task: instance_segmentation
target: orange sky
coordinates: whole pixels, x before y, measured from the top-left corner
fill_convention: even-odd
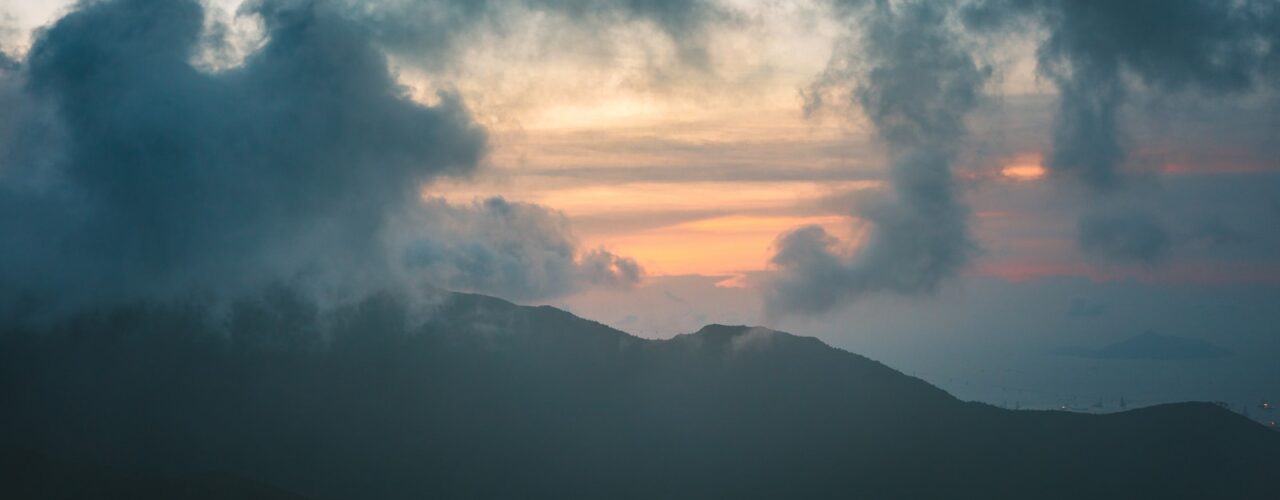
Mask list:
[[[599,111],[573,107],[572,119],[531,120],[514,129],[498,130],[488,172],[476,178],[427,186],[423,193],[459,201],[494,195],[546,205],[566,213],[585,247],[601,246],[638,260],[651,275],[732,275],[766,269],[774,240],[782,233],[812,223],[845,240],[856,241],[857,224],[841,206],[852,206],[863,194],[883,189],[883,159],[865,131],[833,120],[806,119],[795,108],[751,109],[686,106],[679,114],[660,114],[645,106],[607,106]],[[1039,153],[1013,155],[996,173],[1009,179],[1032,183],[1044,175]],[[844,197],[843,203],[822,201]]]

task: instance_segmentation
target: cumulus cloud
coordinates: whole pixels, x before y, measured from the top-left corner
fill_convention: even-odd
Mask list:
[[[39,33],[25,59],[0,67],[0,103],[17,103],[0,120],[0,269],[0,297],[6,305],[26,301],[76,307],[101,301],[143,300],[187,293],[232,294],[278,282],[301,279],[326,280],[339,287],[388,282],[400,268],[387,244],[392,218],[406,211],[453,210],[443,206],[420,206],[419,186],[441,176],[464,176],[474,171],[488,148],[486,135],[455,96],[443,93],[437,105],[427,106],[409,99],[395,79],[372,33],[332,2],[266,0],[245,5],[245,13],[260,17],[266,41],[237,65],[214,71],[197,63],[201,52],[220,38],[205,36],[209,19],[197,0],[115,0],[85,3]],[[566,280],[623,281],[639,272],[632,261],[589,253]],[[551,252],[573,251],[561,227],[538,227],[502,241],[506,253],[535,251],[511,248],[522,244],[551,245]],[[521,291],[560,290],[569,285],[554,284]],[[538,240],[531,233],[537,230],[556,231]]]
[[[847,22],[861,22],[860,37],[851,31],[822,76],[806,91],[808,111],[825,106],[856,107],[872,122],[890,157],[891,194],[863,205],[857,215],[870,223],[868,239],[855,254],[839,252],[837,242],[820,227],[805,227],[778,238],[772,262],[777,271],[767,284],[766,297],[769,315],[797,312],[823,312],[863,293],[882,292],[913,294],[930,292],[961,268],[972,252],[965,208],[955,188],[951,167],[965,131],[965,118],[977,105],[991,72],[972,57],[950,23],[954,12],[950,5],[934,2],[875,3],[868,7],[856,2],[841,8]]]
[[[386,212],[414,199],[417,184],[440,175],[465,174],[476,165],[485,148],[485,133],[473,125],[461,103],[448,97],[436,108],[419,105],[402,96],[383,59],[364,31],[319,4],[264,2],[258,6],[271,40],[239,68],[216,74],[199,71],[189,62],[201,34],[203,9],[194,1],[121,0],[83,5],[43,32],[31,48],[22,71],[24,97],[47,106],[64,141],[15,143],[18,154],[5,157],[1,228],[8,242],[0,266],[8,291],[62,294],[141,296],[191,287],[239,288],[309,270],[344,267],[367,269]],[[47,166],[49,179],[32,188],[28,182],[32,168]]]
[[[441,199],[429,200],[421,209],[412,211],[402,222],[402,241],[392,247],[403,248],[402,262],[407,271],[446,288],[486,293],[513,299],[529,299],[567,294],[587,285],[630,286],[639,282],[643,271],[634,260],[616,255],[604,249],[582,251],[571,230],[568,220],[562,213],[534,204],[508,202],[499,196],[464,205],[452,205]]]

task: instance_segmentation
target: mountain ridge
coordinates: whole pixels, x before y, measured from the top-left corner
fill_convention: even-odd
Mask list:
[[[0,335],[0,407],[0,427],[13,430],[0,445],[24,447],[77,463],[98,463],[162,476],[214,471],[272,484],[313,498],[530,497],[697,498],[964,497],[1119,498],[1158,495],[1168,498],[1239,497],[1265,491],[1269,469],[1280,464],[1280,435],[1211,404],[1180,404],[1105,415],[1015,411],[965,401],[874,360],[801,336],[759,327],[714,324],[670,339],[643,339],[552,307],[529,307],[482,295],[448,293],[425,315],[397,294],[381,294],[325,315],[289,293],[238,305],[218,327],[193,310],[152,306],[87,316],[38,332],[7,328]]]

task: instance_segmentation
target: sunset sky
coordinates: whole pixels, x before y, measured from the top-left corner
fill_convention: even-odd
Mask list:
[[[363,36],[385,62],[399,96],[424,109],[460,109],[485,139],[475,164],[414,177],[419,206],[378,236],[398,246],[392,259],[433,285],[558,306],[641,336],[669,337],[710,322],[769,323],[910,368],[932,365],[946,388],[964,392],[960,379],[990,389],[994,375],[946,364],[950,355],[1020,366],[1022,355],[1067,346],[1102,344],[1149,330],[1211,340],[1242,353],[1238,371],[1200,364],[1205,393],[1238,387],[1241,400],[1275,387],[1280,375],[1267,361],[1280,355],[1280,173],[1280,15],[1274,2],[1208,3],[1003,1],[911,2],[805,1],[429,2],[337,0],[321,4]],[[10,61],[0,66],[0,109],[21,109],[33,122],[0,121],[0,184],[19,186],[47,171],[27,132],[53,115],[22,91],[65,99],[70,90],[41,91],[38,51],[46,28],[77,8],[69,1],[13,0],[0,4],[0,49]],[[188,63],[216,83],[235,76],[282,32],[263,19],[291,2],[210,0]],[[257,247],[249,244],[201,256],[190,272],[137,286],[138,297],[159,296],[230,268],[219,255]],[[481,248],[513,261],[517,276],[466,267]],[[1202,387],[1165,378],[1131,390],[1182,398]],[[294,246],[265,246],[258,271],[296,253]],[[1115,382],[1094,361],[1089,381],[1063,384],[1101,388]],[[231,135],[208,151],[252,152]],[[513,207],[536,222],[503,219]],[[326,214],[304,222],[318,226],[340,215]],[[47,138],[76,128],[54,124]]]
[[[866,193],[885,190],[886,156],[864,116],[835,106],[806,114],[804,92],[827,67],[835,44],[847,42],[840,20],[825,3],[726,1],[712,4],[726,17],[701,27],[696,42],[672,41],[643,18],[590,28],[608,33],[574,33],[571,21],[553,11],[520,18],[497,11],[494,20],[478,24],[442,69],[430,50],[390,54],[399,81],[412,98],[431,105],[440,89],[456,91],[493,139],[483,167],[470,177],[423,184],[422,195],[462,202],[493,196],[544,205],[567,215],[583,247],[604,247],[637,260],[651,277],[695,274],[739,276],[768,269],[771,246],[780,234],[803,225],[819,224],[854,247],[863,230],[848,209]],[[983,45],[994,75],[984,89],[989,93],[973,116],[965,150],[954,171],[971,210],[982,255],[968,272],[1017,279],[1051,275],[1209,281],[1280,280],[1278,263],[1226,261],[1209,256],[1172,255],[1183,265],[1109,267],[1089,260],[1074,249],[1074,222],[1057,203],[1078,210],[1091,203],[1067,186],[1046,187],[1044,155],[1052,139],[1057,89],[1036,70],[1035,47],[1045,34],[1034,31]],[[1245,107],[1251,100],[1270,102],[1272,88],[1209,100],[1197,95],[1172,95],[1135,103],[1125,140],[1131,149],[1125,168],[1141,176],[1141,197],[1171,196],[1176,187],[1251,181],[1279,168],[1271,156],[1279,120],[1269,107]],[[19,58],[29,46],[33,31],[67,11],[70,2],[18,2],[6,7],[5,52]],[[233,46],[249,52],[264,36],[252,13],[236,14],[237,0],[218,0],[209,7],[230,26]],[[1202,223],[1249,224],[1241,206],[1194,209]],[[696,43],[706,62],[681,60],[679,43]],[[222,54],[220,64],[234,65],[237,54]]]

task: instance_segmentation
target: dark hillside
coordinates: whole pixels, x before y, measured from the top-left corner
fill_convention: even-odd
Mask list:
[[[450,294],[431,311],[413,310],[393,294],[380,295],[326,314],[281,291],[215,316],[197,307],[142,306],[93,314],[39,330],[10,328],[0,339],[0,417],[6,449],[33,449],[67,463],[102,464],[143,477],[244,477],[317,498],[529,497],[538,498],[949,498],[1242,498],[1263,496],[1280,459],[1280,436],[1212,404],[1187,403],[1102,415],[1004,410],[958,400],[933,386],[864,357],[827,346],[820,341],[761,328],[715,325],[664,341],[644,340],[550,307],[525,307],[478,295]],[[75,469],[45,468],[71,482],[87,484]],[[136,498],[173,498],[164,490],[147,487]],[[23,469],[8,467],[10,479]]]

